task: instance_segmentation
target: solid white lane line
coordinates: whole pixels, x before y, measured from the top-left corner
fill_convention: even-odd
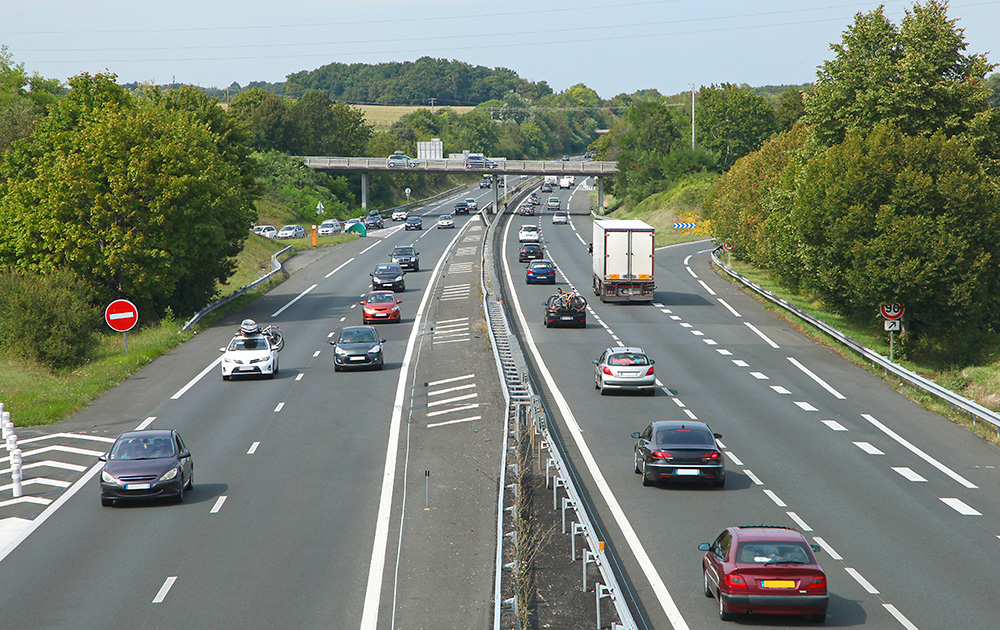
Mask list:
[[[761,331],[749,322],[743,322],[749,328],[770,346],[775,349],[781,348],[780,346],[769,338]]]
[[[810,370],[803,365],[793,357],[787,357],[788,361],[790,362],[834,396],[842,400],[847,398]]]
[[[822,420],[822,423],[829,427],[831,430],[838,431],[848,431],[848,429],[838,422],[834,420]]]
[[[740,313],[738,312],[722,298],[718,298],[718,301],[736,317],[742,317]]]
[[[787,504],[780,499],[774,492],[768,489],[764,489],[763,492],[779,507],[787,507]]]
[[[447,425],[462,423],[478,420],[482,418],[482,416],[478,415],[474,416],[448,421],[430,424],[426,425],[428,428],[432,428]]]
[[[169,591],[177,579],[177,576],[168,577],[152,601],[155,604],[163,602]]]
[[[222,495],[217,498],[215,503],[210,511],[210,514],[215,514],[219,512],[227,499],[227,495]]]
[[[815,412],[819,410],[808,402],[804,401],[795,401],[794,404],[798,406],[803,410],[809,412]]]
[[[869,414],[860,414],[867,420],[877,428],[919,457],[968,489],[975,489],[979,487],[974,484],[938,461],[900,436]]]
[[[903,626],[905,630],[919,630],[917,626],[911,622],[891,604],[887,603],[883,603],[883,607]]]
[[[318,286],[317,284],[314,284],[305,290],[277,311],[271,315],[271,318],[274,318],[278,316]]]
[[[839,561],[843,559],[823,538],[818,537],[814,537],[814,541],[822,548],[823,548],[830,557],[835,560]]]
[[[982,516],[981,512],[973,508],[964,502],[957,498],[940,498],[941,501],[962,515],[973,516]]]
[[[325,275],[325,278],[329,278],[341,269],[356,259],[353,257],[348,260],[336,268]]]
[[[898,473],[905,478],[910,481],[917,482],[926,482],[927,480],[917,473],[911,469],[907,467],[891,467],[894,471]]]
[[[460,376],[439,380],[426,383],[427,387],[432,387],[445,384],[467,379],[474,378],[475,374],[469,374]]]
[[[855,579],[862,588],[866,590],[870,594],[879,594],[879,591],[856,570],[850,567],[845,567],[845,571]]]
[[[285,403],[280,401],[274,410],[274,413],[280,412],[283,407]]]
[[[872,455],[885,455],[882,451],[868,442],[854,442],[854,444],[866,453]]]
[[[693,278],[698,279],[698,277],[695,273],[691,268],[686,266],[685,268],[688,272]]]
[[[744,469],[743,471],[751,480],[754,484],[759,486],[764,484],[753,472],[748,469]]]
[[[247,454],[251,454],[249,455],[255,454],[260,444],[259,440],[252,443],[252,444],[247,452]]]
[[[702,280],[699,280],[698,282],[710,295],[714,296],[718,295]]]
[[[791,519],[797,523],[802,530],[807,531],[813,531],[813,529],[802,519],[794,512],[789,511],[785,513],[791,518]]]
[[[222,362],[223,357],[221,355],[216,359],[183,387],[174,394],[171,398],[172,401],[178,399],[192,387],[202,378]]]
[[[151,416],[142,421],[134,430],[139,431],[146,429],[156,418],[156,416]]]
[[[434,417],[449,413],[453,413],[461,411],[465,411],[479,408],[480,405],[477,403],[467,405],[444,409],[432,412],[425,413],[425,417]]]
[[[380,244],[381,240],[376,240],[373,244],[369,246],[360,252],[360,254],[364,254],[376,246]]]

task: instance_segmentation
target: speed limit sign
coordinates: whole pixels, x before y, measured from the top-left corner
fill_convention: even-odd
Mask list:
[[[732,245],[730,241],[724,241],[723,245],[723,249],[728,252],[732,250]]]
[[[885,319],[892,320],[896,320],[901,318],[905,309],[901,303],[891,303],[889,304],[883,304],[880,308],[881,314]]]

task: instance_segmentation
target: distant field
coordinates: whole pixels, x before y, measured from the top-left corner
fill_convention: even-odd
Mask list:
[[[404,115],[412,113],[419,109],[429,109],[429,106],[393,106],[371,105],[353,105],[364,112],[367,120],[375,126],[376,130],[383,130],[387,129]],[[457,106],[449,108],[455,110],[458,114],[463,114],[473,110],[473,106]],[[440,106],[434,109],[442,109]]]

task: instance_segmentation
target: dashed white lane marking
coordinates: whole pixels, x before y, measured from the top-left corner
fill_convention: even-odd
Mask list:
[[[445,384],[467,379],[474,378],[475,374],[469,374],[467,375],[459,376],[440,380],[426,383],[428,387],[432,387]],[[457,320],[449,320],[452,321],[459,321]]]
[[[772,491],[768,489],[764,489],[763,491],[765,495],[766,495],[779,507],[787,507],[787,504],[783,501]]]
[[[866,419],[880,430],[916,455],[968,489],[976,489],[979,487],[974,484],[938,461],[900,436],[869,414],[860,414]]]
[[[363,254],[370,250],[381,243],[381,240],[376,240],[374,243],[366,248],[359,253]]]
[[[749,367],[748,363],[742,360],[732,360],[732,363],[738,367]]]
[[[781,348],[780,346],[768,337],[761,331],[749,322],[743,322],[749,328],[770,346],[775,349]]]
[[[674,315],[670,315],[670,319],[676,321],[680,321],[682,318],[680,316]]]
[[[732,460],[735,465],[740,466],[744,465],[742,461],[732,452],[727,450],[726,455]]]
[[[219,513],[223,505],[227,499],[227,495],[220,495],[217,499],[210,511],[210,514],[214,514]]]
[[[720,355],[725,356],[732,356],[732,352],[726,349],[720,349],[722,348],[718,349],[717,350],[717,351]]]
[[[324,278],[329,278],[341,269],[356,259],[352,257],[333,270],[326,274]]]
[[[789,395],[792,393],[788,389],[782,386],[770,386],[772,390],[779,394],[784,395]]]
[[[688,272],[693,278],[698,279],[698,277],[695,273],[691,268],[686,266],[685,268]]]
[[[894,471],[898,473],[906,479],[910,481],[917,482],[925,482],[928,480],[923,477],[908,467],[891,467]]]
[[[769,377],[765,374],[761,372],[750,372],[750,373],[755,379],[762,380],[769,380]]]
[[[283,407],[285,403],[280,401],[274,410],[275,413],[280,412]]]
[[[805,411],[812,412],[818,411],[819,410],[808,402],[804,401],[795,401],[794,404],[801,408],[801,409]]]
[[[697,420],[697,416],[694,413],[694,412],[689,409],[684,409],[685,414],[691,419],[693,420]]]
[[[754,484],[760,486],[764,484],[753,472],[748,469],[744,469],[743,471],[751,480]]]
[[[718,298],[719,303],[721,304],[728,310],[736,317],[742,317],[742,315],[738,312],[723,299],[722,298]]]
[[[177,576],[172,576],[167,578],[163,585],[161,587],[152,601],[155,604],[163,602],[171,588],[177,579]]]
[[[702,331],[698,330],[692,330],[690,331],[693,335],[698,336],[704,336],[704,334]]]
[[[346,320],[346,316],[342,316],[339,321],[342,322],[344,322]],[[332,338],[333,334],[333,333],[331,333],[330,335]]]
[[[223,358],[224,357],[220,356],[193,378],[183,387],[170,397],[172,401],[178,399],[182,396],[202,378],[222,362]]]
[[[704,281],[700,280],[698,282],[710,295],[715,296],[717,295]]]
[[[295,381],[300,381],[304,377],[304,373],[301,373],[296,376]]]
[[[692,324],[684,322],[683,322],[679,324],[681,327],[688,328],[692,328],[693,326]]]
[[[964,502],[957,498],[940,498],[941,501],[962,515],[975,516],[982,516],[981,512],[973,508]]]
[[[664,305],[661,303],[656,302],[652,302],[652,305],[657,308],[664,308]]]
[[[879,449],[868,442],[854,442],[854,444],[866,453],[872,455],[884,455],[884,452]]]
[[[459,419],[436,423],[430,424],[427,425],[427,428],[432,428],[442,426],[455,424],[469,422],[481,419],[482,416],[478,415]]]
[[[247,452],[247,454],[251,454],[249,455],[255,454],[260,444],[259,440],[252,443],[252,444]]]
[[[829,427],[832,431],[848,431],[848,429],[838,422],[834,420],[822,420],[822,423]]]
[[[794,512],[789,511],[785,513],[794,521],[799,525],[802,530],[807,531],[813,531],[813,529],[802,519]]]
[[[143,422],[138,425],[135,430],[139,431],[143,430],[149,426],[156,418],[155,416],[151,416],[146,418]]]
[[[918,630],[917,626],[911,622],[891,604],[887,603],[883,603],[883,607],[903,626],[905,630]]]
[[[672,399],[678,407],[683,408],[685,407],[684,403],[678,398],[674,397]]]
[[[305,290],[297,296],[287,303],[287,304],[271,315],[271,318],[274,318],[278,316],[318,286],[317,284],[314,284]]]
[[[835,397],[842,400],[847,398],[810,370],[803,365],[793,357],[787,357],[788,361],[790,362]]]
[[[814,537],[814,541],[821,547],[822,547],[831,558],[838,561],[843,560],[843,558],[823,539],[819,537]]]
[[[318,350],[314,352],[312,356],[315,358],[319,356],[321,351]]]
[[[708,345],[713,346],[717,345],[716,341],[712,339],[707,338],[702,340]]]
[[[845,567],[845,571],[855,579],[862,588],[866,590],[870,594],[879,594],[879,591],[856,570],[850,567]]]

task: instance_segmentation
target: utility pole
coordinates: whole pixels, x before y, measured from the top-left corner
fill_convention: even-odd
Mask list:
[[[431,113],[433,113],[434,106],[436,101],[436,98],[432,97],[429,99],[430,109]]]
[[[693,152],[695,149],[695,84],[691,84],[691,106],[692,112],[691,119],[692,117],[691,136],[691,147]]]

